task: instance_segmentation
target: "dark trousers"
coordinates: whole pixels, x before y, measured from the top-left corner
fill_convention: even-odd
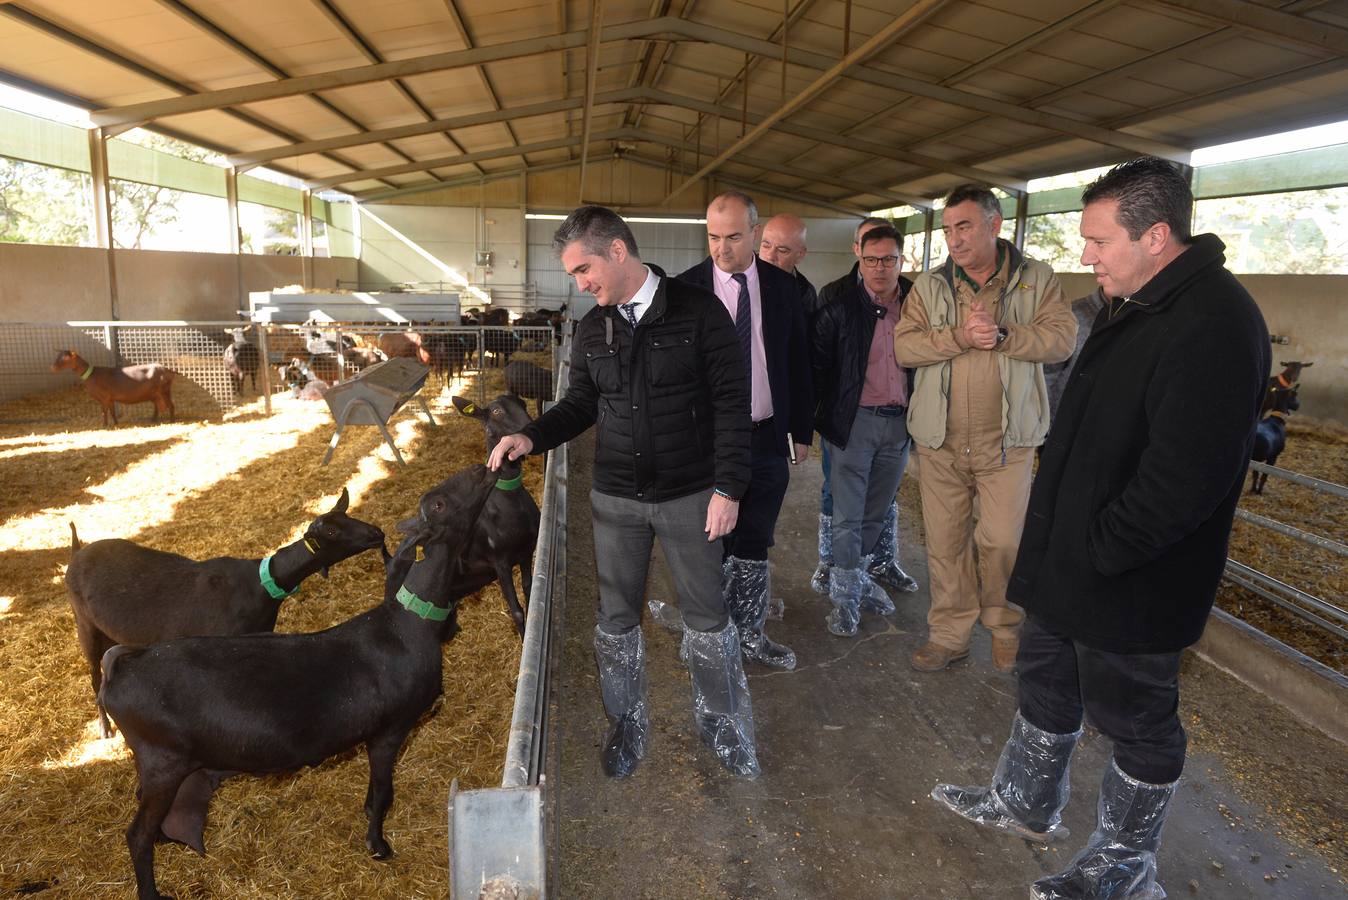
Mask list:
[[[1019,675],[1019,706],[1021,715],[1035,727],[1058,735],[1077,731],[1085,713],[1093,724],[1114,743],[1114,757],[1120,768],[1134,779],[1153,784],[1168,784],[1180,778],[1188,744],[1178,716],[1178,676],[1182,653],[1124,654],[1094,650],[1050,629],[1032,615],[1027,616],[1021,628],[1017,664]]]
[[[833,499],[831,487],[831,454],[828,441],[821,438],[820,445],[820,455],[822,476],[821,495],[821,504],[820,511],[822,515],[831,517],[833,513]]]
[[[721,589],[721,556],[718,542],[709,542],[704,529],[711,488],[684,497],[653,504],[591,491],[591,499],[595,554],[599,586],[598,626],[608,634],[622,634],[639,627],[653,542],[658,537],[674,583],[679,609],[687,626],[696,631],[717,631],[729,621]]]
[[[751,477],[749,487],[740,501],[736,528],[724,540],[724,555],[750,560],[767,560],[769,548],[773,546],[775,526],[789,483],[788,461],[784,455],[785,449],[776,447],[775,431],[770,420],[766,420],[751,433]]]

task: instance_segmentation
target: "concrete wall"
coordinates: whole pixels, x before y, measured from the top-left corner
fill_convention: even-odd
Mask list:
[[[1281,370],[1281,362],[1295,360],[1315,362],[1314,367],[1302,373],[1300,393],[1301,414],[1348,424],[1348,299],[1348,275],[1247,275],[1237,276],[1259,305],[1271,334],[1288,336],[1289,343],[1273,347],[1274,372]],[[1081,297],[1094,290],[1096,282],[1091,274],[1070,273],[1060,276],[1065,290],[1070,297]]]
[[[121,320],[230,320],[246,305],[246,292],[303,282],[304,259],[297,257],[263,256],[118,249],[114,255]],[[106,251],[100,249],[0,243],[0,322],[40,322],[107,319],[111,317]],[[347,258],[313,258],[313,286],[334,288],[338,280],[355,281],[357,260]]]
[[[525,256],[523,211],[517,207],[428,206],[423,195],[415,195],[422,203],[369,204],[361,207],[361,229],[360,282],[372,287],[393,283],[449,281],[448,268],[473,282],[501,288],[502,297],[518,296],[519,288],[526,280],[527,262]],[[489,268],[476,266],[476,250],[493,252],[493,265]],[[464,308],[477,304],[465,301]]]

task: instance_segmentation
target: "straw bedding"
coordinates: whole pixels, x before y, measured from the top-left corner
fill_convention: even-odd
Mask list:
[[[0,614],[0,893],[44,891],[44,896],[127,897],[135,888],[123,834],[135,809],[133,760],[119,737],[99,741],[92,693],[61,578],[70,547],[69,522],[74,521],[84,542],[118,536],[199,559],[216,555],[261,556],[300,536],[313,515],[330,507],[344,484],[351,492],[351,514],[381,526],[396,546],[395,522],[412,514],[422,490],[485,456],[481,427],[452,411],[445,391],[429,398],[441,427],[432,428],[405,407],[390,424],[409,467],[400,470],[375,428],[348,429],[329,467],[318,466],[333,426],[325,405],[277,397],[270,418],[256,401],[228,419],[151,425],[134,410],[119,429],[101,429],[97,410],[77,389],[0,406]],[[446,800],[452,778],[467,789],[499,783],[521,645],[495,585],[460,607],[461,635],[445,648],[444,700],[409,738],[395,771],[396,800],[385,827],[397,855],[391,862],[371,861],[364,848],[365,819],[362,808],[369,766],[359,751],[294,775],[232,778],[215,794],[206,833],[208,855],[204,860],[180,845],[159,846],[157,872],[161,889],[180,897],[421,897],[447,894]],[[310,580],[282,607],[277,631],[319,631],[380,602],[383,575],[378,554],[370,551]],[[541,498],[541,468],[530,461],[524,485]]]

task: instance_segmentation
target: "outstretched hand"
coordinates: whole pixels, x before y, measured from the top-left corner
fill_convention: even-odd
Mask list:
[[[489,457],[487,465],[493,471],[497,471],[506,460],[514,461],[528,454],[533,448],[533,441],[525,435],[516,433],[502,437],[493,449]]]

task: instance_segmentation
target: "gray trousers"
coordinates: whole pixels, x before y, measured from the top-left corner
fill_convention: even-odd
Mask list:
[[[658,537],[672,576],[680,610],[688,628],[699,632],[718,631],[729,622],[721,586],[722,542],[709,542],[704,529],[711,488],[661,503],[648,503],[591,491],[593,533],[599,585],[598,627],[610,634],[623,634],[639,626],[654,537]]]
[[[841,569],[856,569],[865,551],[875,546],[890,505],[894,500],[908,459],[910,443],[904,415],[882,416],[862,406],[858,411],[845,449],[829,443],[833,508],[832,534],[834,565]]]

